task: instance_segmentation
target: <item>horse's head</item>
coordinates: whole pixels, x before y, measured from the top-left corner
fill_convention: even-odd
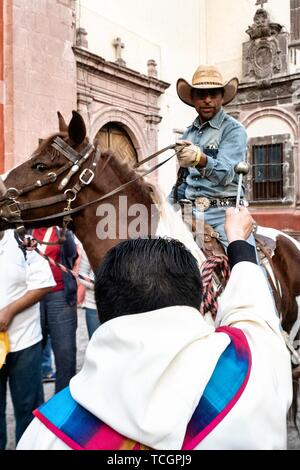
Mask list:
[[[79,113],[73,111],[72,118],[68,126],[59,112],[59,132],[43,140],[37,149],[29,159],[9,172],[4,181],[4,186],[0,184],[0,231],[15,227],[21,232],[25,228],[45,227],[54,225],[67,226],[72,229],[84,245],[92,266],[96,267],[101,255],[120,240],[132,237],[132,233],[138,232],[137,236],[152,234],[158,222],[159,213],[152,199],[153,190],[131,166],[123,162],[110,151],[101,153],[99,145],[95,148],[87,141],[85,123]],[[100,238],[102,242],[100,251],[97,245]]]
[[[58,111],[59,127],[59,132],[43,140],[37,149],[29,159],[19,166],[9,172],[4,181],[0,183],[0,230],[16,227],[23,224],[23,220],[44,218],[45,210],[48,217],[64,210],[70,200],[75,200],[78,191],[92,178],[92,171],[88,168],[89,164],[88,159],[93,150],[86,138],[86,127],[81,116],[78,112],[74,111],[68,126],[61,115]],[[54,219],[35,221],[31,223],[25,222],[25,226],[48,226],[58,224],[58,220]]]

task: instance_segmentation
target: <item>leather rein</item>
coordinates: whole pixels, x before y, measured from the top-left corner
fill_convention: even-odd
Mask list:
[[[101,156],[101,151],[98,145],[96,148],[92,144],[88,143],[80,153],[75,150],[60,137],[56,136],[50,144],[54,151],[64,156],[68,161],[65,165],[55,172],[50,172],[45,179],[36,181],[36,182],[21,189],[13,188],[15,187],[8,188],[4,196],[0,197],[0,202],[6,202],[0,210],[0,216],[7,222],[17,224],[16,229],[20,234],[25,231],[24,223],[40,222],[63,217],[63,231],[65,231],[67,226],[71,220],[71,215],[76,213],[95,203],[99,202],[120,192],[138,180],[148,175],[166,163],[178,153],[176,152],[166,159],[140,174],[136,177],[100,197],[72,209],[70,204],[76,200],[78,192],[91,183],[95,175],[95,171]],[[18,202],[18,197],[27,193],[35,189],[55,182],[60,175],[67,171],[70,170],[60,183],[58,189],[65,192],[50,197],[34,201],[22,202]],[[22,219],[22,211],[50,206],[67,200],[67,204],[63,211],[47,216],[31,219]],[[65,189],[73,175],[79,171],[84,163],[89,160],[90,156],[94,153],[94,157],[90,167],[84,168],[81,172],[77,181],[72,188]],[[148,157],[137,163],[134,168],[138,168],[166,151],[175,148],[175,144],[172,144],[152,154]],[[108,157],[101,169],[102,174],[111,157]]]

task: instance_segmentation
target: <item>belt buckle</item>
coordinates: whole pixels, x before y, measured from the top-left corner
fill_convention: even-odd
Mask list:
[[[195,200],[195,205],[197,210],[204,211],[206,211],[210,206],[211,205],[209,199],[205,197],[197,197]]]

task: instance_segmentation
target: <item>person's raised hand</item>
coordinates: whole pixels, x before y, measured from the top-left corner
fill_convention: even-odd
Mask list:
[[[180,140],[176,142],[175,149],[180,166],[184,168],[195,166],[200,162],[202,150],[191,142],[186,140]]]
[[[226,210],[225,223],[224,227],[227,238],[229,243],[238,240],[247,240],[256,224],[250,213],[247,208],[242,206],[237,212],[235,208],[229,208]]]

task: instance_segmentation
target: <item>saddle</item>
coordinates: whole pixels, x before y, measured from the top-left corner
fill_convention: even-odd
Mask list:
[[[204,246],[201,247],[204,253],[207,258],[221,255],[225,256],[226,254],[223,246],[219,240],[219,233],[214,230],[212,226],[206,223],[204,225]]]
[[[207,258],[221,255],[226,256],[226,254],[223,246],[219,239],[219,233],[215,231],[211,225],[204,223],[204,232],[203,245],[199,247],[201,248]],[[276,242],[272,239],[266,236],[255,234],[256,247],[261,265],[262,265],[267,259],[269,263],[276,247]],[[193,216],[191,223],[191,227],[192,233],[196,234],[196,224]]]

